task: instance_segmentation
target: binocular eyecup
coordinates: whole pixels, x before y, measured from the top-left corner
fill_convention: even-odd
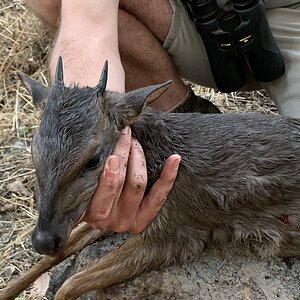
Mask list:
[[[264,6],[261,0],[234,0],[233,5],[234,9],[230,11],[221,11],[217,4],[216,0],[186,0],[185,3],[191,16],[195,22],[196,28],[202,39],[205,46],[213,76],[218,89],[222,92],[228,92],[237,91],[245,85],[247,78],[245,66],[247,66],[255,79],[259,82],[267,82],[272,81],[280,77],[285,71],[284,61],[281,53],[275,41],[265,14]]]

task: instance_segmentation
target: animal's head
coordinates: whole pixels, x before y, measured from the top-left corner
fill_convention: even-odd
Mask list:
[[[117,142],[120,131],[125,127],[133,123],[147,105],[155,100],[170,86],[171,82],[159,85],[143,88],[124,94],[120,94],[106,91],[107,74],[108,63],[105,63],[99,82],[95,87],[88,87],[80,88],[74,85],[68,87],[64,86],[62,59],[59,58],[53,83],[51,88],[47,87],[23,74],[19,74],[20,78],[32,97],[34,105],[42,110],[42,116],[39,128],[32,141],[32,152],[37,178],[35,193],[38,202],[39,218],[33,234],[33,246],[40,254],[55,254],[62,249],[72,229],[89,205],[92,196],[97,186],[99,176],[102,171],[105,160],[112,152]]]

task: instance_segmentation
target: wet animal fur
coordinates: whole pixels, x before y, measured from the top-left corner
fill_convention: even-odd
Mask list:
[[[43,103],[43,115],[39,129],[33,140],[33,153],[37,174],[37,195],[39,199],[39,220],[35,231],[59,236],[65,242],[77,218],[86,208],[95,189],[106,158],[112,153],[122,128],[130,124],[133,136],[142,144],[147,162],[148,180],[147,191],[158,178],[165,159],[176,152],[182,157],[178,176],[165,204],[159,214],[143,233],[133,236],[120,247],[66,281],[57,294],[56,299],[74,299],[89,291],[105,287],[139,274],[144,271],[173,264],[196,260],[206,248],[216,247],[225,252],[265,256],[269,255],[298,256],[300,243],[299,233],[300,217],[300,121],[292,118],[255,114],[176,114],[159,112],[144,107],[168,87],[169,83],[140,89],[126,94],[120,94],[108,91],[102,86],[80,88],[76,86],[66,87],[60,82],[34,99],[35,103]],[[100,161],[95,169],[86,170],[85,165],[96,156]],[[33,95],[30,79],[24,77],[23,81]]]

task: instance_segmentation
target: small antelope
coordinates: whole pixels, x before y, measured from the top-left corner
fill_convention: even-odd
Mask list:
[[[156,218],[142,233],[132,236],[118,248],[67,280],[58,291],[55,300],[74,299],[90,291],[112,285],[151,269],[196,260],[206,248],[214,247],[226,252],[259,255],[299,256],[300,249],[300,120],[291,118],[250,113],[220,114],[180,114],[159,112],[146,107],[170,86],[171,82],[142,88],[123,94],[106,90],[107,72],[107,62],[104,67],[98,84],[94,87],[65,86],[63,80],[63,65],[60,57],[52,87],[49,88],[21,74],[24,85],[32,96],[34,104],[43,110],[40,126],[33,139],[32,151],[37,177],[35,193],[39,203],[39,218],[33,234],[33,246],[39,253],[53,255],[62,251],[72,229],[88,206],[95,190],[106,159],[113,151],[121,130],[127,126],[131,126],[133,136],[141,143],[146,157],[148,174],[148,190],[159,176],[163,163],[171,154],[178,153],[182,158],[178,176],[165,204]]]

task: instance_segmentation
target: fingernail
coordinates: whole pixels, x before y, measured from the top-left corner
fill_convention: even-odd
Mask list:
[[[181,157],[177,158],[175,161],[175,165],[174,169],[176,172],[179,168],[181,160]]]
[[[122,128],[122,133],[125,134],[129,134],[130,128],[131,127],[127,126],[123,129]]]
[[[108,164],[109,169],[111,173],[118,173],[119,171],[119,167],[120,161],[119,163],[119,158],[115,157],[113,157],[109,159]]]

